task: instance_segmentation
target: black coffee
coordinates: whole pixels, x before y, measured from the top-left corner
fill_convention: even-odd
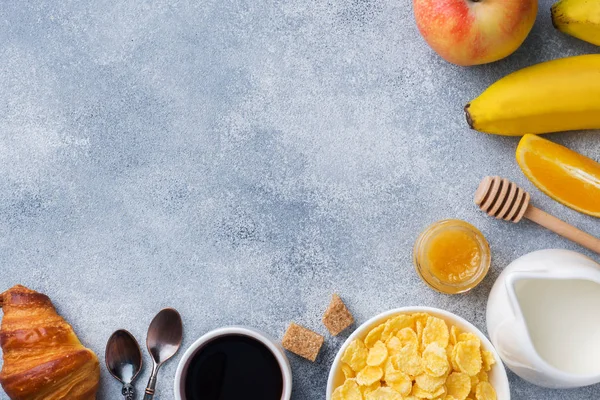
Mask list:
[[[230,335],[217,338],[205,344],[191,359],[185,380],[185,391],[187,400],[280,400],[282,396],[283,384],[282,372],[274,355],[264,344],[250,337],[238,335]]]

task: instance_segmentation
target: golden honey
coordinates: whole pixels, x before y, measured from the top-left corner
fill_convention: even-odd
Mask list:
[[[468,291],[480,283],[487,273],[491,261],[489,245],[482,233],[476,228],[467,222],[459,220],[444,220],[431,225],[420,235],[415,244],[413,252],[413,258],[416,269],[423,280],[433,288],[443,293],[453,294]]]

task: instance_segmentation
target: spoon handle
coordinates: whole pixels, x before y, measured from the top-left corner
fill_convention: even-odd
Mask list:
[[[125,400],[134,400],[135,391],[133,386],[130,384],[124,384],[122,388],[122,396],[123,394]]]
[[[156,378],[157,377],[151,377],[151,379],[148,384],[148,385],[145,390],[145,394],[144,395],[143,400],[152,400],[155,392]]]
[[[157,380],[158,366],[155,364],[152,370],[152,372],[147,385],[143,399],[144,400],[152,400],[155,392],[155,388]]]
[[[147,390],[144,395],[143,400],[152,400],[154,395],[154,392],[150,393]],[[145,389],[148,390],[149,390],[149,388]],[[151,390],[153,390],[152,388]]]

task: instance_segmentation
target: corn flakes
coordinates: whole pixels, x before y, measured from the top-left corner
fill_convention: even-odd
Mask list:
[[[472,376],[478,374],[482,367],[482,360],[479,341],[470,340],[466,341],[459,341],[453,351],[453,358],[460,371]]]
[[[479,400],[497,400],[496,392],[492,386],[489,382],[481,382],[477,385],[476,392],[476,399]]]
[[[446,381],[446,376],[438,377],[433,377],[425,373],[423,373],[415,378],[415,384],[425,391],[434,392],[442,386]]]
[[[390,356],[398,354],[403,346],[403,345],[402,341],[396,336],[392,336],[394,337],[389,338],[386,344],[388,351],[388,352]]]
[[[397,371],[392,361],[392,357],[390,357],[385,361],[384,366],[384,376],[387,376],[387,374],[392,374]]]
[[[408,376],[408,380],[404,381],[396,382],[394,382],[388,386],[392,388],[396,391],[403,396],[406,396],[411,393],[413,385],[411,380]]]
[[[391,336],[393,336],[400,330],[408,327],[412,327],[414,321],[412,316],[406,314],[402,314],[389,320],[385,324],[385,326],[381,336],[382,340],[384,341],[388,340]]]
[[[459,372],[454,372],[449,375],[446,383],[447,393],[458,400],[465,400],[471,391],[471,378],[467,374]]]
[[[422,355],[425,371],[427,374],[432,376],[437,377],[445,375],[449,368],[449,364],[446,352],[447,351],[436,342],[433,342],[428,345],[423,352]]]
[[[418,345],[419,342],[417,334],[414,329],[408,328],[404,328],[399,331],[396,336],[399,339],[403,346],[410,343],[415,343],[413,344]]]
[[[385,376],[384,379],[385,383],[389,385],[390,387],[391,383],[398,382],[403,382],[407,380],[412,383],[412,378],[411,380],[410,376],[401,371],[395,370],[390,370],[385,372]]]
[[[341,358],[341,369],[344,375],[345,382],[333,392],[333,400],[496,400],[495,390],[489,382],[488,373],[496,362],[494,354],[483,349],[479,337],[472,332],[462,332],[458,327],[449,325],[442,319],[423,313],[411,314],[404,314],[391,318],[372,329],[363,340],[358,339],[351,342]]]
[[[367,349],[362,341],[357,339],[350,343],[343,356],[341,360],[347,364],[356,372],[360,371],[366,366],[366,362],[368,354],[368,350]]]
[[[368,366],[379,366],[384,363],[388,356],[388,351],[386,346],[383,342],[379,341],[369,350],[367,360],[366,362]]]
[[[477,385],[480,381],[479,376],[479,374],[475,375],[470,377],[471,385],[471,391],[473,394]]]
[[[423,332],[425,324],[422,320],[417,320],[416,323],[416,331],[417,339],[419,347],[423,346],[422,345]]]
[[[346,363],[344,362],[341,364],[341,368],[343,372],[346,379],[354,378],[356,374],[355,373],[353,369]]]
[[[359,388],[364,396],[365,396],[369,393],[374,391],[381,387],[381,381],[378,381],[368,386],[359,386]]]
[[[402,396],[397,392],[391,388],[387,387],[380,387],[380,388],[366,395],[365,400],[402,400]]]
[[[369,332],[364,340],[364,343],[367,348],[370,348],[374,346],[377,341],[380,341],[382,333],[385,327],[385,323],[380,325],[374,328]]]
[[[456,326],[452,326],[450,330],[450,344],[455,345],[456,345],[457,342],[457,338],[459,334],[459,330]]]
[[[449,331],[446,323],[444,320],[434,317],[430,316],[427,320],[426,326],[424,327],[422,337],[422,346],[425,347],[431,343],[435,342],[439,344],[442,348],[446,348],[449,343]]]
[[[344,382],[344,384],[339,387],[334,391],[333,396],[333,400],[362,400],[363,396],[355,380],[353,379],[349,379]]]
[[[363,369],[357,373],[356,380],[357,383],[362,386],[369,386],[374,383],[381,380],[383,376],[383,371],[380,367],[376,366],[367,366]]]
[[[470,332],[464,332],[466,333],[461,333],[457,338],[457,342],[473,340],[478,342],[480,345],[480,339],[474,333]]]
[[[492,367],[496,362],[494,355],[490,352],[485,350],[482,350],[481,354],[482,354],[483,367],[484,371],[490,371]]]
[[[423,399],[434,399],[441,396],[445,394],[446,390],[443,385],[435,391],[433,392],[428,391],[421,389],[417,383],[413,388],[412,395],[418,398]]]
[[[479,381],[483,382],[487,382],[489,381],[488,374],[484,371],[483,370],[479,372],[478,377]]]
[[[414,376],[421,374],[423,371],[423,365],[421,356],[419,354],[417,346],[414,344],[406,344],[400,351],[397,355],[392,358],[392,362],[394,363],[394,367],[404,372],[409,375]]]

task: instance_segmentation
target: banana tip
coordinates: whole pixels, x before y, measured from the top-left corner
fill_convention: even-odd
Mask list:
[[[560,21],[562,17],[563,19],[563,14],[560,14],[560,12],[558,8],[558,2],[551,7],[551,19],[553,27],[558,30],[561,30],[559,23]]]
[[[468,124],[471,129],[474,129],[474,125],[473,120],[469,111],[470,105],[472,104],[468,103],[464,108],[465,114],[466,119]]]
[[[551,18],[552,24],[555,29],[559,29],[558,25],[557,24],[555,13],[555,11],[554,7],[551,7]]]

